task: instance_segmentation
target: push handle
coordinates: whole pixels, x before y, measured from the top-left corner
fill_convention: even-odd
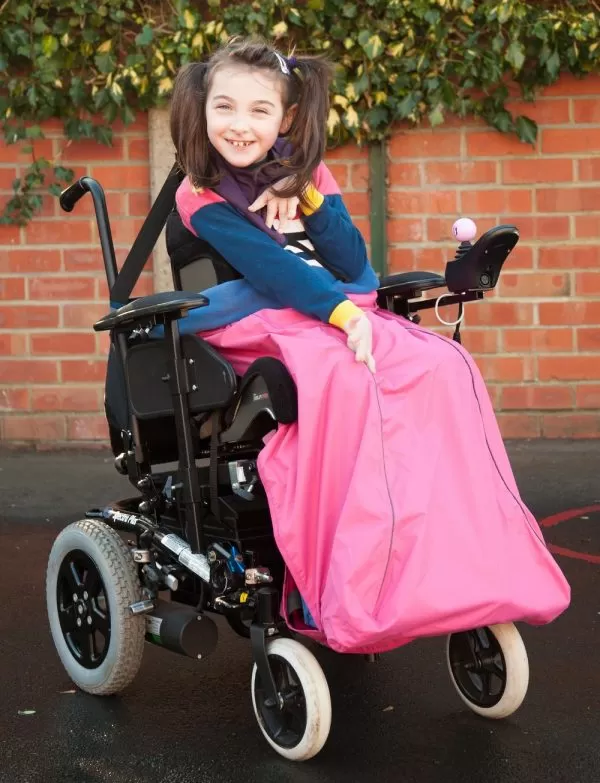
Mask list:
[[[70,213],[74,208],[77,202],[84,196],[88,189],[83,182],[83,178],[79,179],[79,180],[63,190],[59,198],[60,205],[63,210]]]

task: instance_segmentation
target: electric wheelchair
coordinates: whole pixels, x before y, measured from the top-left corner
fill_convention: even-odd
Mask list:
[[[267,502],[255,464],[265,436],[280,424],[293,424],[297,415],[296,387],[285,367],[273,358],[258,359],[241,379],[219,353],[198,336],[182,333],[181,324],[189,310],[209,304],[201,290],[238,275],[226,261],[185,229],[173,207],[179,174],[172,170],[121,270],[117,269],[104,193],[98,181],[85,176],[61,193],[60,206],[69,213],[88,191],[94,203],[112,308],[93,328],[111,333],[105,403],[115,467],[135,488],[128,498],[87,512],[82,520],[66,527],[54,541],[47,570],[47,606],[52,637],[63,665],[76,686],[92,694],[107,695],[123,690],[139,671],[145,641],[201,661],[217,647],[217,626],[210,613],[222,614],[235,632],[250,639],[254,663],[251,684],[252,703],[260,729],[271,746],[287,759],[304,760],[317,754],[327,739],[331,721],[331,700],[325,676],[313,653],[296,638],[280,611],[285,568],[274,541]],[[417,322],[421,309],[456,304],[459,309],[454,338],[459,340],[463,302],[479,300],[496,285],[503,263],[519,239],[517,228],[505,224],[488,231],[473,244],[475,226],[469,221],[471,228],[448,263],[444,275],[414,271],[383,277],[378,294],[378,305]],[[474,711],[490,717],[504,717],[519,707],[528,686],[527,656],[518,633],[507,639],[487,628],[450,635],[446,646],[450,677],[460,697]],[[131,300],[132,289],[166,222],[175,290]],[[286,599],[287,620],[302,609],[300,597],[292,592]],[[445,289],[441,297],[423,299],[424,290]],[[158,326],[163,336],[154,338]]]

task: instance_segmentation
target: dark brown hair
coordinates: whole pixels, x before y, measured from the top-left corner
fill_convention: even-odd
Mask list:
[[[284,162],[293,180],[289,187],[280,191],[283,197],[300,196],[324,156],[326,141],[326,125],[329,108],[329,86],[332,70],[329,61],[317,56],[294,56],[284,60],[289,69],[289,75],[283,71],[279,53],[270,43],[258,38],[238,38],[216,51],[206,63],[194,63],[183,66],[177,74],[172,100],[170,118],[171,135],[176,151],[177,163],[196,188],[209,187],[219,182],[215,162],[211,159],[206,120],[206,101],[213,77],[218,68],[231,64],[267,70],[281,79],[285,113],[292,105],[297,107],[286,139],[290,142],[291,152]]]

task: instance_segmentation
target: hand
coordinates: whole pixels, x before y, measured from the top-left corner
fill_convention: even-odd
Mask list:
[[[348,336],[347,343],[348,347],[355,352],[356,361],[364,362],[372,373],[375,373],[375,362],[372,351],[372,326],[366,315],[362,314],[361,316],[355,316],[348,321],[344,326],[344,330]]]
[[[254,212],[258,211],[266,207],[266,213],[265,222],[268,228],[272,228],[278,217],[278,224],[276,228],[279,232],[284,233],[287,225],[287,221],[295,219],[299,204],[299,198],[295,197],[283,198],[278,194],[278,190],[285,189],[290,183],[292,177],[286,177],[276,183],[264,192],[248,207],[249,211]]]

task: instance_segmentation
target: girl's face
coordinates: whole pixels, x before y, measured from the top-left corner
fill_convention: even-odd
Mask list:
[[[268,70],[253,68],[244,69],[239,66],[229,66],[218,69],[214,75],[207,97],[206,112],[208,139],[227,162],[236,167],[247,167],[264,159],[280,133],[285,133],[289,128],[293,112],[284,108],[282,79]]]

